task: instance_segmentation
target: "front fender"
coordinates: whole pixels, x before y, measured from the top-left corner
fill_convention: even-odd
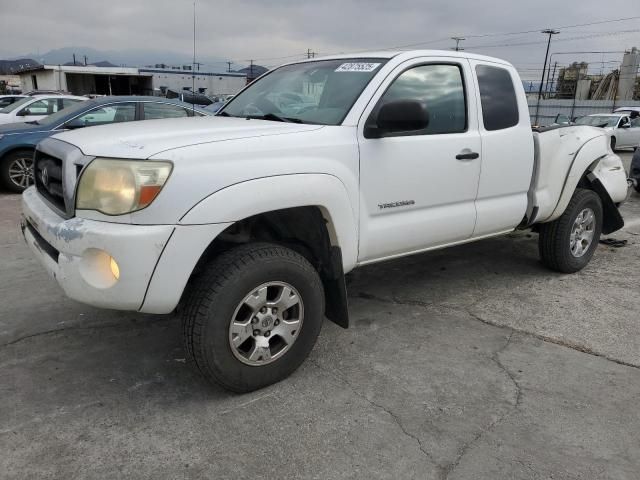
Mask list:
[[[316,206],[321,209],[326,220],[332,245],[338,246],[342,249],[343,268],[346,273],[355,267],[357,260],[358,230],[357,216],[344,185],[337,177],[327,174],[293,174],[265,177],[241,182],[224,188],[215,192],[203,199],[181,217],[179,225],[197,225],[219,223],[233,223],[258,214],[294,207]]]

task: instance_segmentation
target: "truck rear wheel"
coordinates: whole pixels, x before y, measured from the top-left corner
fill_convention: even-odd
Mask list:
[[[542,261],[546,266],[554,270],[565,273],[573,273],[579,271],[587,265],[592,257],[599,241],[602,229],[603,217],[602,203],[598,195],[594,191],[578,188],[575,192],[563,214],[557,219],[551,222],[540,225],[539,250]]]
[[[235,392],[249,392],[280,381],[297,369],[311,351],[319,334],[324,316],[324,292],[318,273],[305,258],[293,250],[273,244],[258,243],[244,245],[226,252],[212,261],[190,284],[183,312],[183,334],[187,356],[207,379]]]

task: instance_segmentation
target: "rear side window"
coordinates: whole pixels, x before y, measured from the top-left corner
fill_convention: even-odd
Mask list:
[[[144,103],[144,120],[157,119],[171,118],[188,117],[188,112],[184,108],[175,105],[163,103],[148,103]]]
[[[506,69],[485,65],[478,65],[476,68],[480,93],[484,126],[487,131],[493,131],[508,128],[519,124],[519,115],[517,103],[517,98],[510,73]]]

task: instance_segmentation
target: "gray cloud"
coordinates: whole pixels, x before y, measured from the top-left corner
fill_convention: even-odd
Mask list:
[[[540,0],[533,3],[520,0],[398,0],[394,1],[366,0],[197,0],[197,57],[204,63],[228,58],[240,63],[253,59],[270,66],[303,56],[308,47],[321,54],[383,48],[424,42],[424,48],[450,48],[454,41],[427,42],[457,35],[467,36],[498,32],[513,32],[640,15],[640,3],[634,0]],[[0,0],[0,58],[72,46],[84,46],[106,51],[145,50],[190,56],[192,47],[192,2],[187,0],[169,2],[112,0],[106,2],[67,0]],[[469,38],[462,44],[470,51],[506,58],[517,65],[526,79],[538,77],[544,55],[544,37],[540,32],[522,35]],[[640,21],[629,21],[563,30],[562,34],[555,37],[552,51],[601,50],[621,50],[640,44],[640,32],[571,40],[567,39],[640,28]],[[581,55],[556,57],[562,64],[574,60],[602,60],[602,55]],[[620,54],[605,55],[607,60],[618,59]],[[517,45],[531,42],[539,42],[531,45]]]

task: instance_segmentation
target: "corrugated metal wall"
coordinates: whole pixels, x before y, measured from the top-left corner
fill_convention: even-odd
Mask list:
[[[538,115],[538,125],[547,125],[552,124],[557,114],[564,114],[571,118],[578,117],[595,113],[610,113],[616,108],[632,106],[640,107],[640,102],[636,101],[614,102],[610,100],[577,100],[541,99]],[[529,99],[528,102],[531,121],[533,125],[535,121],[537,99]]]

